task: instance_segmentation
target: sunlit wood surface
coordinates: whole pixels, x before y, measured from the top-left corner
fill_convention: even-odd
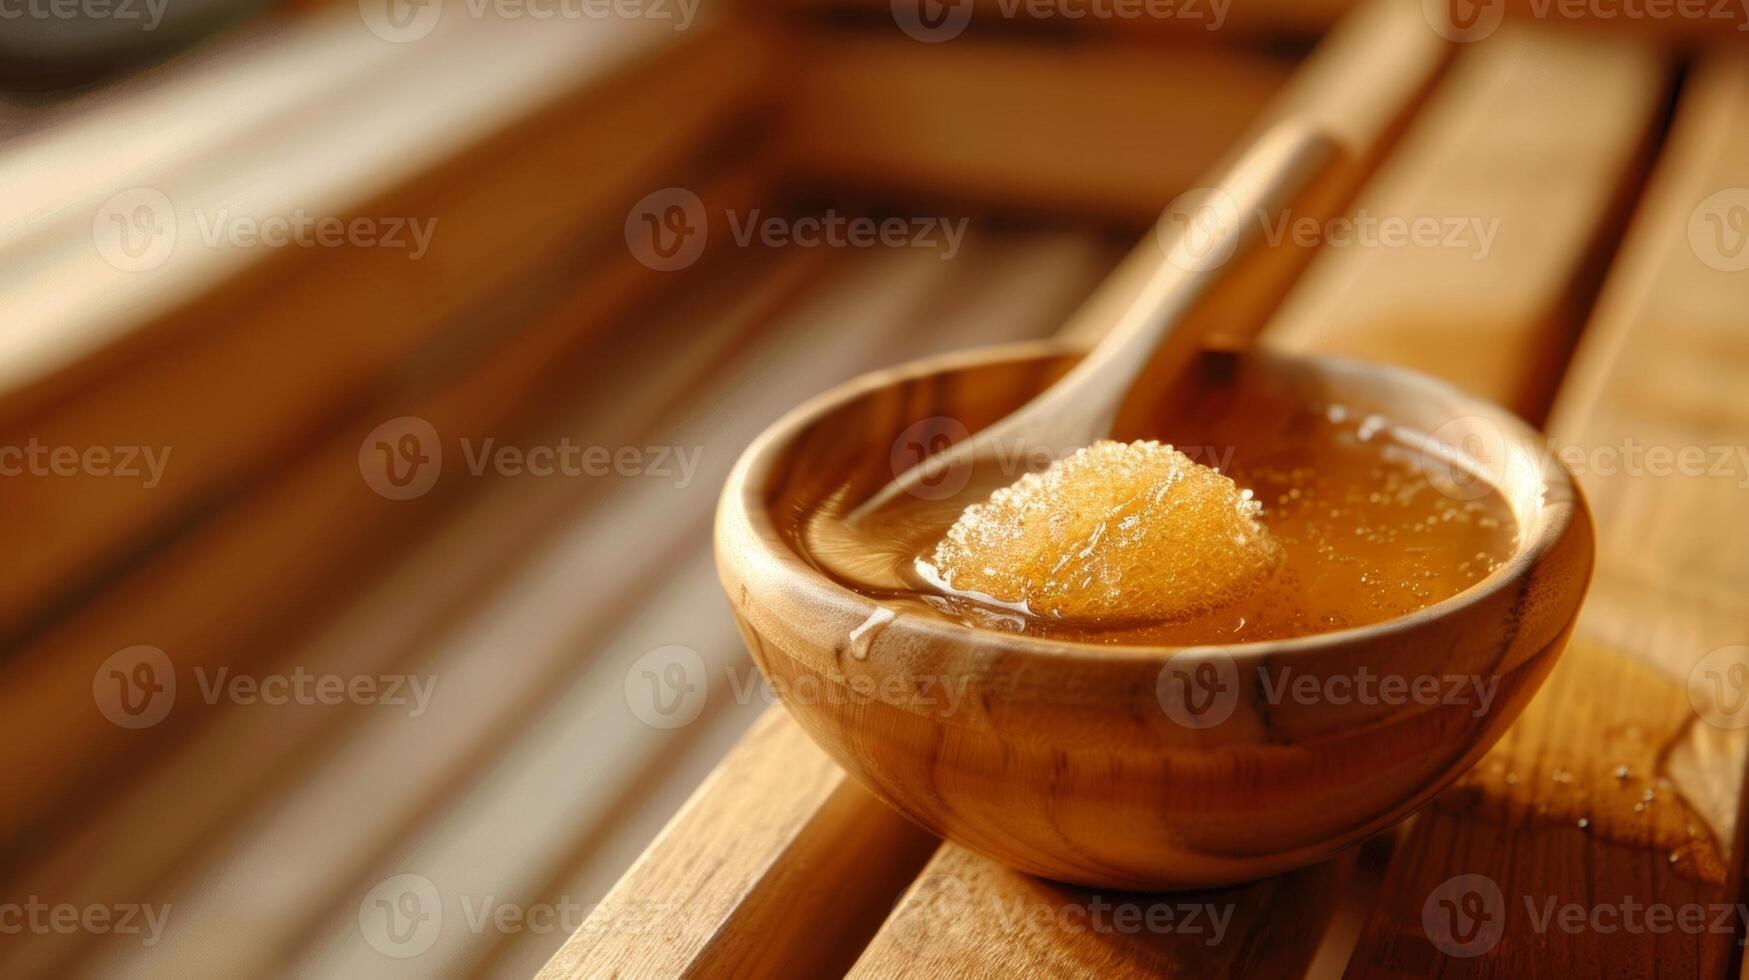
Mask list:
[[[931,45],[903,35],[886,0],[753,0],[709,7],[690,31],[632,19],[572,23],[451,17],[423,44],[383,44],[349,3],[270,23],[153,76],[137,91],[84,99],[1,145],[0,442],[174,445],[164,483],[149,492],[106,480],[0,480],[8,572],[0,582],[0,900],[169,904],[161,942],[71,930],[0,941],[4,976],[849,976],[1736,975],[1745,931],[1540,930],[1530,907],[1742,902],[1744,730],[1702,720],[1749,629],[1745,526],[1749,277],[1749,53],[1735,22],[1577,23],[1514,3],[1485,40],[1442,38],[1420,0],[1235,1],[1220,32],[1187,23],[1027,21],[980,0],[966,36]],[[1197,313],[1281,346],[1393,361],[1446,377],[1543,422],[1556,449],[1573,452],[1599,528],[1599,569],[1576,639],[1527,713],[1480,766],[1406,826],[1321,866],[1235,888],[1181,895],[1105,895],[1026,877],[928,836],[867,795],[767,699],[721,598],[707,548],[716,491],[745,442],[792,405],[855,374],[941,351],[1054,334],[1091,342],[1159,255],[1142,228],[1260,126],[1289,115],[1337,132],[1351,153],[1297,209],[1315,223],[1359,213],[1498,221],[1488,251],[1279,246],[1248,256]],[[155,272],[117,270],[92,250],[92,215],[118,189],[160,186],[182,206],[267,216],[293,209],[438,218],[429,259],[373,250],[191,248]],[[669,447],[699,454],[689,480],[470,475],[459,441]],[[827,211],[964,221],[957,251],[737,245],[725,214],[820,215]],[[435,682],[419,715],[372,705],[246,705],[200,697],[201,675],[407,675]],[[94,707],[93,673],[112,652],[141,643],[165,649],[180,673],[175,712],[144,732],[117,728]],[[360,479],[359,446],[379,424],[406,415],[429,420],[451,450],[435,490],[413,501],[386,501]],[[621,225],[640,197],[674,186],[699,194],[715,244],[694,267],[670,274],[641,265]],[[641,654],[676,643],[696,651],[711,680],[698,718],[674,729],[644,723],[625,694]],[[405,874],[434,887],[446,920],[427,949],[396,959],[366,933],[372,890]],[[1441,885],[1468,874],[1499,887],[1502,933],[1480,956],[1455,957],[1427,927]],[[1071,927],[1077,913],[1106,900],[1159,914],[1218,909],[1222,933],[1113,934]],[[1651,448],[1701,450],[1702,475],[1646,473]]]

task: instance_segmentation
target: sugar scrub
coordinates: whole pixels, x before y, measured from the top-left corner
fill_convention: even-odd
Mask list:
[[[944,589],[1057,619],[1107,623],[1174,620],[1237,601],[1267,579],[1280,563],[1281,550],[1258,519],[1262,505],[1228,477],[1163,443],[1101,441],[995,492],[986,502],[968,507],[936,547],[929,563]]]

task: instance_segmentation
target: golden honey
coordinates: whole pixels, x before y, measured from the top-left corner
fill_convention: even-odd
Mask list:
[[[1427,453],[1424,439],[1381,418],[1328,404],[1279,413],[1232,413],[1154,432],[1163,443],[1140,449],[1108,443],[1064,460],[1037,476],[1015,475],[973,514],[929,500],[909,500],[878,516],[866,530],[883,545],[867,558],[869,574],[846,574],[844,560],[815,563],[845,584],[913,612],[947,617],[971,626],[1087,642],[1148,645],[1221,644],[1304,636],[1389,620],[1439,602],[1481,581],[1514,551],[1516,528],[1507,502],[1484,482],[1455,495],[1441,475],[1450,458]],[[836,498],[785,529],[804,555],[825,545],[809,529],[836,518]],[[1165,480],[1181,492],[1175,506],[1137,507],[1138,493]],[[1177,522],[1146,534],[1139,520]],[[1041,520],[1065,533],[1042,533]],[[1203,464],[1187,471],[1180,456]]]

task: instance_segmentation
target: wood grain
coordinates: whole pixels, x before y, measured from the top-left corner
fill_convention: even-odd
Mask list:
[[[1452,976],[1549,976],[1605,973],[1718,976],[1736,969],[1744,927],[1736,914],[1658,930],[1617,926],[1629,901],[1713,909],[1741,898],[1743,729],[1704,721],[1699,713],[1719,708],[1704,679],[1709,652],[1744,642],[1749,626],[1749,527],[1741,521],[1744,471],[1739,461],[1714,474],[1663,474],[1627,462],[1627,447],[1740,447],[1749,441],[1749,415],[1739,387],[1749,357],[1740,322],[1749,299],[1749,277],[1729,269],[1743,242],[1716,237],[1732,200],[1711,195],[1749,184],[1749,60],[1721,53],[1702,62],[1687,81],[1673,131],[1550,420],[1554,444],[1575,466],[1595,510],[1600,537],[1596,580],[1572,650],[1520,724],[1467,779],[1418,820],[1351,964],[1355,976],[1383,976],[1406,970]],[[1463,873],[1485,876],[1500,891],[1498,943],[1474,958],[1444,957],[1421,919],[1437,886]],[[1577,928],[1539,927],[1537,916],[1550,902],[1579,909]],[[1447,925],[1437,914],[1431,919],[1435,937]]]
[[[92,675],[110,653],[141,643],[164,649],[181,672],[253,665],[302,625],[309,611],[344,594],[360,564],[381,556],[478,481],[441,482],[424,498],[393,501],[374,493],[360,476],[359,445],[381,421],[414,413],[451,439],[484,437],[543,399],[564,355],[633,311],[660,282],[623,247],[602,256],[599,239],[591,233],[577,250],[562,249],[484,309],[452,326],[446,351],[407,367],[326,439],[288,459],[278,478],[188,529],[108,590],[89,598],[79,615],[59,621],[0,665],[0,722],[8,733],[4,755],[16,804],[0,810],[0,833],[8,866],[36,852],[39,835],[57,833],[66,809],[173,740],[169,734],[202,718],[211,706],[192,694],[181,701],[185,708],[143,736],[106,721],[91,701]],[[763,185],[756,174],[740,173],[699,187],[711,201],[736,207]],[[256,569],[273,569],[274,589],[263,593]],[[465,472],[466,460],[451,452],[452,472]]]
[[[1635,41],[1562,35],[1514,26],[1461,50],[1451,70],[1395,152],[1350,208],[1348,225],[1307,225],[1308,233],[1333,236],[1269,326],[1269,343],[1364,356],[1436,372],[1533,420],[1546,410],[1568,350],[1595,291],[1663,106],[1671,66],[1659,52]],[[1394,323],[1414,323],[1389,346],[1378,343]],[[1514,349],[1514,368],[1502,371],[1497,352]],[[1409,240],[1408,230],[1418,225],[1425,238]]]
[[[456,501],[382,501],[364,489],[357,472],[355,431],[304,461],[272,488],[247,500],[220,522],[222,533],[174,552],[141,583],[145,609],[126,603],[98,606],[61,649],[75,650],[128,634],[154,638],[181,667],[226,668],[245,677],[282,675],[290,671],[363,677],[416,670],[439,637],[473,615],[486,596],[579,508],[603,502],[605,487],[524,474],[476,480],[479,492]],[[552,339],[520,345],[517,361],[542,365],[542,371],[511,372],[486,360],[461,392],[387,410],[423,416],[447,434],[550,445],[562,436],[590,445],[643,445],[659,421],[747,341],[749,332],[819,272],[818,255],[754,256],[721,268],[698,270],[721,283],[692,291],[687,302],[625,308],[613,301],[612,271],[571,276],[556,308],[547,309],[532,335],[593,338],[596,343],[568,351]],[[75,809],[50,811],[53,824],[38,830],[9,883],[68,901],[95,902],[162,891],[209,859],[213,837],[268,794],[287,792],[312,761],[355,734],[369,709],[315,704],[206,706],[191,696],[155,732],[154,755],[127,741],[103,741],[103,753],[143,770],[108,794],[98,784],[76,799]],[[195,615],[202,604],[224,594],[230,570],[283,546],[280,535],[313,538],[345,521],[358,523],[344,538],[364,550],[329,549],[312,579],[329,579],[347,563],[366,565],[345,591],[301,611],[302,628],[278,624],[284,614],[262,598],[237,597],[259,611],[254,624],[280,628],[244,634]],[[50,960],[78,952],[86,937],[53,935],[16,951]],[[603,338],[603,317],[637,317],[645,327],[638,335]],[[59,749],[61,766],[87,765],[70,739]],[[615,365],[629,359],[652,365],[634,376],[616,374]],[[410,541],[404,524],[424,521],[438,526]],[[535,424],[503,412],[552,415]],[[388,568],[373,560],[378,548],[390,551]],[[287,575],[279,600],[299,590]],[[153,821],[162,812],[177,812],[176,821]],[[308,500],[321,523],[308,522]],[[0,965],[23,967],[0,955]]]
[[[789,89],[777,151],[790,179],[805,184],[878,191],[914,202],[957,200],[1150,222],[1173,196],[1189,187],[1223,155],[1289,74],[1288,62],[1235,50],[1184,50],[1165,57],[1145,44],[1056,45],[962,41],[947,46],[829,31],[799,37],[797,84]]]
[[[591,978],[604,976],[763,975],[821,976],[844,970],[898,892],[908,884],[936,846],[935,840],[873,799],[843,774],[783,713],[768,712],[647,852],[540,974],[544,978]],[[800,908],[818,909],[819,915],[796,915]]]
[[[1152,7],[1122,8],[1070,1],[1046,6],[997,0],[970,0],[972,10],[964,28],[975,37],[990,38],[1005,32],[1019,32],[1130,36],[1190,43],[1223,44],[1266,41],[1314,39],[1359,4],[1359,0],[1240,0],[1232,3],[1188,2]],[[897,8],[888,0],[751,0],[791,16],[838,17],[859,15],[865,28],[892,30]]]
[[[15,641],[76,592],[89,591],[164,542],[170,531],[221,504],[274,468],[287,453],[329,433],[386,372],[440,343],[442,331],[589,228],[607,249],[620,245],[625,208],[689,168],[702,148],[721,145],[729,120],[760,97],[765,46],[744,31],[706,31],[651,50],[639,29],[592,74],[575,68],[583,53],[561,35],[542,35],[547,67],[560,75],[541,88],[526,74],[544,62],[531,48],[523,71],[494,81],[505,101],[496,131],[480,120],[475,144],[453,145],[489,89],[461,80],[442,56],[365,87],[384,101],[344,100],[351,111],[311,110],[323,124],[313,130],[275,119],[268,135],[244,140],[224,169],[188,163],[158,181],[177,208],[178,248],[167,265],[138,273],[112,267],[92,248],[91,213],[44,241],[32,240],[8,269],[22,285],[0,301],[4,316],[20,325],[4,341],[16,350],[0,383],[0,436],[8,445],[62,447],[150,447],[170,454],[156,484],[88,472],[50,479],[0,480],[0,506],[19,517],[8,544],[14,574],[0,580],[0,642]],[[205,246],[200,222],[257,220],[300,209],[308,215],[418,218],[431,232],[425,253],[354,243],[335,248]],[[477,102],[446,106],[437,77],[465,86]],[[504,42],[499,24],[472,36],[492,50]],[[406,102],[429,108],[414,127],[398,107]],[[402,120],[402,130],[380,126],[384,115]],[[668,121],[660,128],[644,124],[657,111]]]
[[[1418,8],[1398,0],[1371,0],[1342,21],[1297,69],[1239,141],[1239,145],[1280,121],[1296,120],[1333,136],[1342,149],[1318,183],[1293,203],[1294,213],[1321,221],[1338,216],[1393,146],[1402,129],[1444,70],[1453,47],[1428,31]],[[1262,241],[1226,270],[1222,281],[1192,315],[1209,321],[1218,346],[1245,347],[1268,320],[1316,250],[1286,237],[1277,242]],[[1098,339],[1135,297],[1161,257],[1156,237],[1147,236],[1062,330],[1065,339],[1090,344]],[[1236,150],[1223,152],[1223,163]]]
[[[985,977],[1299,976],[1305,969],[1335,905],[1330,898],[1344,887],[1354,857],[1350,854],[1295,872],[1228,889],[1154,894],[1092,891],[1024,875],[949,843],[942,845],[847,976],[859,980],[928,976],[973,979]]]

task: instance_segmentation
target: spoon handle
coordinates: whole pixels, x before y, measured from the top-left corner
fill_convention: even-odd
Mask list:
[[[1187,316],[1237,257],[1339,155],[1335,140],[1302,124],[1283,122],[1264,132],[1223,174],[1214,186],[1195,189],[1177,197],[1153,228],[1164,259],[1103,339],[1065,377],[978,436],[1008,440],[1024,434],[1028,443],[1050,451],[1052,459],[1109,435],[1122,402],[1146,369],[1159,378],[1172,378],[1188,366],[1204,345],[1209,328],[1220,326],[1213,318]]]
[[[1328,136],[1301,123],[1284,121],[1267,130],[1227,169],[1215,186],[1195,189],[1176,198],[1154,228],[1163,258],[1134,300],[1100,342],[1063,378],[1003,419],[905,471],[849,514],[852,524],[946,469],[994,457],[999,450],[1021,447],[1027,456],[1057,458],[1109,435],[1120,405],[1145,368],[1167,378],[1180,372],[1201,349],[1210,318],[1186,317],[1236,254],[1253,240],[1276,213],[1285,209],[1339,154],[1338,144]]]

